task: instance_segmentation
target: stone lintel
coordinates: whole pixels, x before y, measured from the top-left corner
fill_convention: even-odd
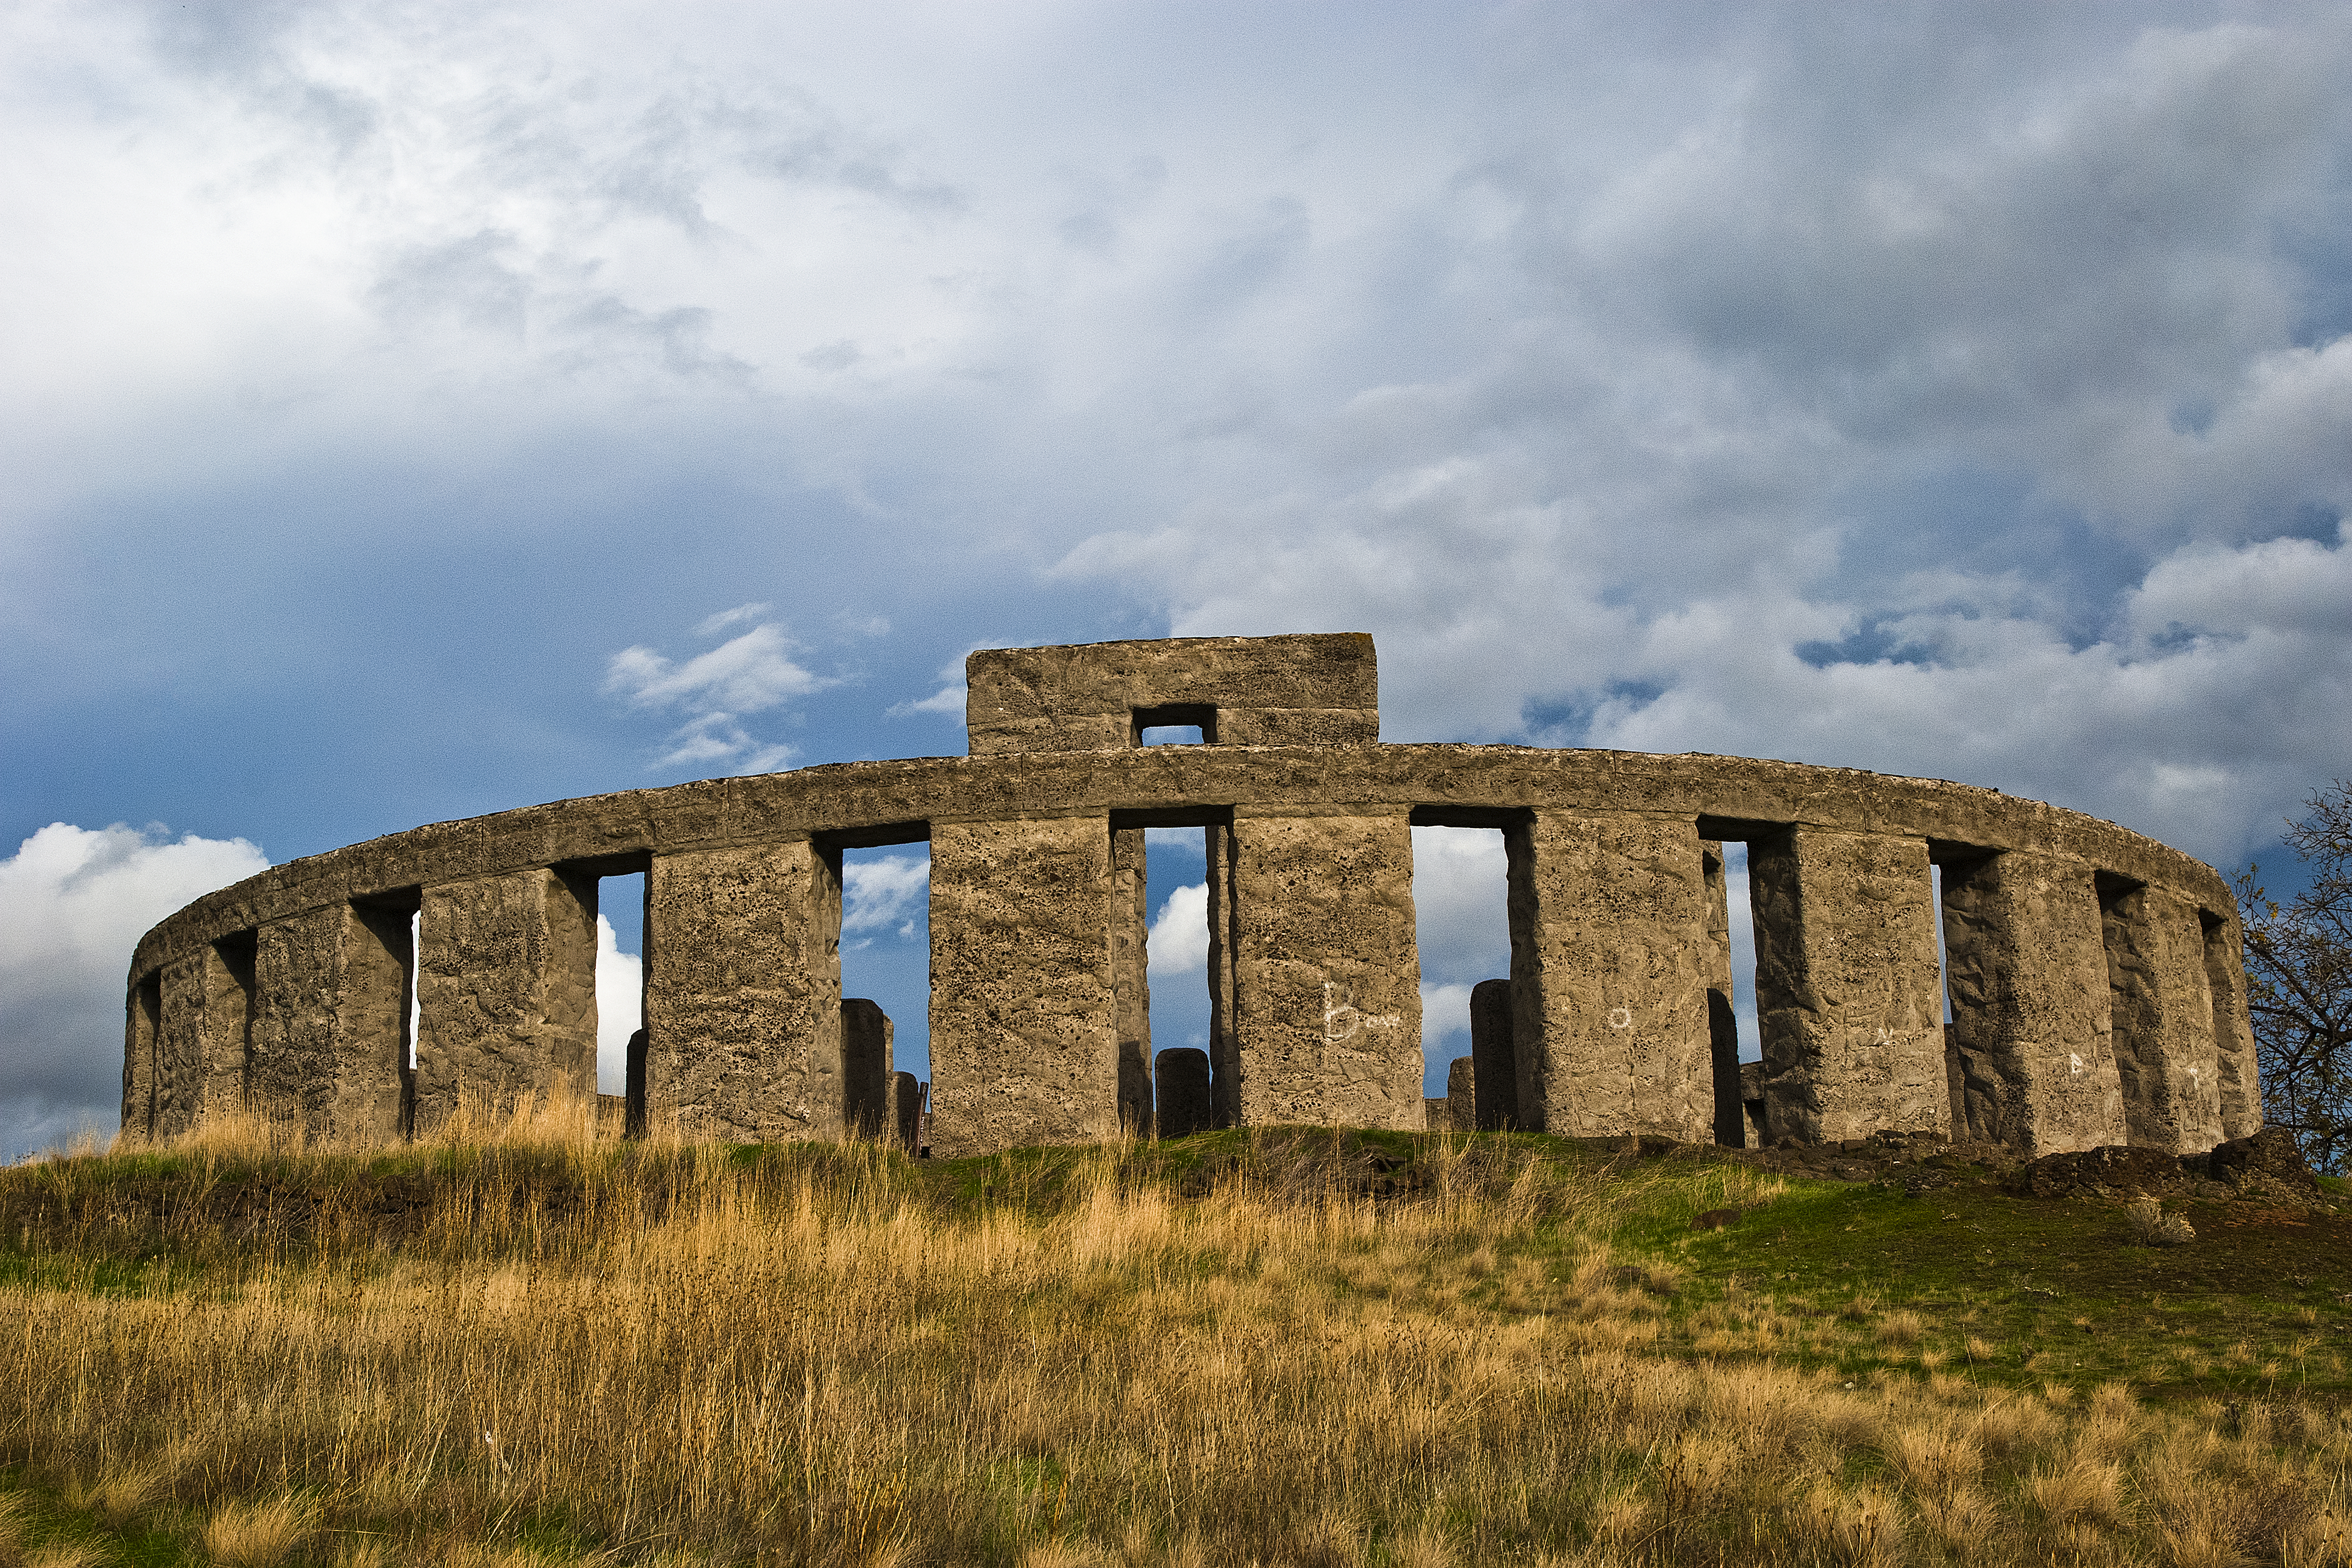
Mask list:
[[[842,888],[840,853],[804,838],[784,843],[654,857],[647,877],[646,940],[646,1126],[652,1134],[749,1142],[841,1136],[846,1096],[839,954]]]
[[[1507,833],[1517,1114],[1524,1124],[1571,1137],[1651,1133],[1698,1143],[1713,1137],[1713,1103],[1706,988],[1708,926],[1700,844],[1691,818],[1651,814],[1538,810]]]
[[[1819,1143],[1864,1137],[1880,1130],[1950,1132],[1950,1090],[1944,1049],[1942,988],[1927,844],[1924,838],[1800,826],[1748,840],[1750,898],[1756,930],[1758,1000],[1766,1082],[1767,1135],[1771,1142]]]
[[[931,840],[930,943],[931,1147],[943,1158],[1024,1145],[1109,1140],[1119,1132],[1119,1076],[1110,937],[1114,925],[1112,834],[1107,816],[934,824]]]
[[[1378,741],[1377,671],[1371,637],[1364,634],[1312,634],[1279,637],[1154,639],[973,652],[967,660],[967,722],[971,754],[1124,750],[1139,744],[1138,723],[1202,724],[1204,742],[1232,745],[1340,744]]]
[[[596,1013],[594,998],[596,886],[593,877],[540,868],[429,887],[423,889],[418,993],[422,1036],[417,1047],[415,1125],[419,1133],[439,1127],[461,1110],[502,1115],[526,1104],[592,1100],[596,1091]]]
[[[1948,1043],[1957,1133],[2009,1146],[2030,1157],[2125,1142],[2123,1093],[2113,1047],[2109,987],[2099,904],[2090,868],[2068,859],[2025,851],[2011,851],[1943,867],[1942,896],[1947,988],[1953,1016]]]
[[[1353,816],[1264,816],[1238,814],[1227,836],[1227,889],[1222,915],[1232,992],[1230,1020],[1237,1120],[1244,1124],[1315,1123],[1416,1130],[1424,1124],[1419,973],[1412,890],[1412,858],[1408,812],[1398,809]]]

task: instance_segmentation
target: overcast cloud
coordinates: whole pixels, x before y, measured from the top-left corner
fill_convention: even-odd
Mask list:
[[[7,11],[0,58],[0,321],[15,373],[0,389],[0,717],[12,742],[0,843],[132,821],[287,858],[429,821],[594,791],[850,758],[961,751],[958,658],[975,645],[1357,628],[1379,637],[1385,735],[1759,753],[1975,781],[2111,816],[2226,866],[2263,853],[2302,795],[2352,764],[2352,16],[2339,5],[401,5],[32,0]],[[68,994],[8,971],[5,1105],[103,1107],[130,930]],[[21,918],[46,930],[66,895],[37,878]],[[908,1042],[920,991],[883,997]]]

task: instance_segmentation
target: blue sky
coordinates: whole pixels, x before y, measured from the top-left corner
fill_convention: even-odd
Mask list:
[[[2311,788],[2352,771],[2352,17],[2339,5],[1364,5],[136,4],[28,0],[0,17],[5,495],[0,495],[0,1153],[112,1113],[122,965],[143,926],[221,879],[380,833],[545,799],[779,765],[961,750],[953,671],[974,645],[1358,628],[1380,640],[1385,736],[1766,754],[1979,782],[2113,817],[2228,867],[2261,852]],[[865,963],[904,1026],[921,931],[877,917]],[[1427,932],[1438,985],[1490,967],[1492,937]],[[1155,858],[1155,890],[1185,885],[1173,845]]]

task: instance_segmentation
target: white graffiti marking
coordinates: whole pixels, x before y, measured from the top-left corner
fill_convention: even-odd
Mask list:
[[[1370,1015],[1362,1013],[1353,1005],[1352,993],[1336,983],[1324,983],[1324,1037],[1327,1044],[1335,1044],[1353,1037],[1361,1029],[1385,1029],[1398,1027],[1402,1023],[1401,1014]]]
[[[1622,1029],[1631,1027],[1633,1021],[1633,1016],[1630,1008],[1619,1007],[1612,1010],[1608,1016],[1609,1026],[1613,1028]]]

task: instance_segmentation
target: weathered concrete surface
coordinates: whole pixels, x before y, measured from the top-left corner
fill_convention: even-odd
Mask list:
[[[1232,1027],[1237,1065],[1239,1121],[1250,1124],[1297,1122],[1416,1130],[1423,1124],[1419,979],[1412,891],[1412,840],[1407,813],[1299,816],[1237,814],[1231,833]]]
[[[2218,1079],[2220,1122],[2223,1138],[2232,1142],[2254,1136],[2263,1126],[2255,1051],[2243,975],[2242,932],[2236,918],[2201,910],[2208,987],[2211,998]]]
[[[1119,1079],[1108,933],[1114,925],[1110,829],[1102,816],[933,826],[930,874],[932,1148],[942,1158],[1025,1144],[1096,1142],[1118,1135]]]
[[[257,1111],[317,1137],[373,1142],[396,1141],[406,1130],[408,984],[412,959],[408,912],[341,904],[262,926],[257,934],[248,1100]]]
[[[1148,967],[1149,906],[1146,875],[1146,835],[1143,829],[1119,829],[1112,831],[1110,956],[1118,1059],[1118,1099],[1120,1125],[1139,1134],[1153,1126],[1152,1068]]]
[[[595,1094],[596,1011],[594,994],[596,889],[594,879],[546,868],[424,888],[417,985],[422,1028],[416,1052],[415,1117],[419,1132],[441,1125],[463,1105],[500,1114],[530,1101],[562,1097],[583,1100]]]
[[[1571,1137],[1649,1132],[1685,1142],[1707,1142],[1714,1133],[1706,985],[1707,921],[1700,844],[1690,819],[1627,813],[1603,814],[1538,810],[1507,832],[1518,1115],[1528,1125]]]
[[[967,660],[967,723],[971,755],[1120,750],[1139,744],[1137,714],[1159,724],[1202,724],[1204,742],[1230,745],[1339,744],[1378,741],[1377,674],[1372,639],[1363,633],[1259,637],[1175,638],[974,652]]]
[[[125,1132],[138,1138],[154,1137],[156,1122],[157,1058],[161,1028],[161,973],[154,973],[134,980],[126,997],[125,1048],[122,1079],[122,1108],[121,1126]]]
[[[1472,1092],[1462,1103],[1475,1105],[1475,1120],[1461,1130],[1499,1131],[1518,1126],[1518,1070],[1514,1042],[1514,1001],[1509,979],[1489,979],[1474,985],[1470,997],[1471,1056],[1467,1058]],[[1454,1094],[1449,1076],[1449,1100]]]
[[[1443,1100],[1432,1101],[1433,1107],[1443,1109],[1444,1121],[1432,1121],[1432,1131],[1471,1131],[1480,1130],[1480,1102],[1477,1090],[1478,1074],[1475,1057],[1457,1058],[1448,1065],[1447,1093]],[[1506,981],[1504,1020],[1507,1024],[1507,984]],[[1474,1038],[1476,1003],[1473,996]]]
[[[1758,958],[1757,983],[1769,1142],[1816,1143],[1865,1136],[1879,1130],[1950,1131],[1950,1100],[1942,1028],[1942,993],[1927,843],[1922,838],[1802,826],[1749,839],[1748,863]]]
[[[207,1117],[243,1109],[250,1012],[250,957],[238,973],[216,948],[206,944],[165,966],[159,975],[157,1025],[153,1047],[153,1100],[149,1109],[153,1136],[169,1137],[192,1129]]]
[[[1748,1142],[1738,1040],[1727,864],[1721,841],[1706,839],[1701,846],[1707,926],[1707,947],[1703,958],[1707,994],[1710,1063],[1714,1114],[1714,1142],[1720,1146],[1743,1147]]]
[[[2111,995],[2114,1045],[2129,1143],[2177,1154],[2203,1152],[2222,1140],[2220,1069],[2213,1037],[2214,1005],[2206,973],[2204,933],[2196,906],[2157,888],[2111,885],[2101,893],[2103,925]]]
[[[1195,1047],[1173,1047],[1159,1052],[1154,1065],[1157,1082],[1157,1137],[1173,1139],[1213,1129],[1217,1123],[1211,1094],[1212,1065],[1207,1052]]]
[[[1235,1033],[1235,917],[1233,877],[1238,844],[1230,827],[1213,826],[1203,829],[1209,942],[1206,968],[1211,997],[1210,1058],[1213,1068],[1212,1104],[1214,1127],[1230,1127],[1241,1124],[1239,1041]]]
[[[926,1088],[911,1072],[896,1072],[891,1077],[889,1125],[898,1142],[910,1154],[919,1152]]]
[[[761,1142],[840,1135],[844,1104],[839,952],[841,874],[839,855],[806,838],[754,847],[656,857],[647,876],[644,1007],[648,1037],[646,1100],[649,1130],[695,1139]]]
[[[894,1025],[881,1007],[868,998],[846,998],[841,1003],[841,1047],[846,1129],[862,1138],[879,1139],[891,1130]]]
[[[1952,1014],[1947,1047],[1959,1091],[1953,1107],[1957,1135],[2011,1146],[2030,1157],[2125,1142],[2123,1095],[2113,1047],[2108,978],[2099,902],[2088,866],[2023,850],[1943,865],[1942,875],[1946,981]]]

